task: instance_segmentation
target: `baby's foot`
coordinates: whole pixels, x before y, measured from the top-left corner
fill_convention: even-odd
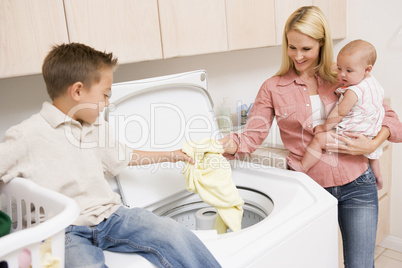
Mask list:
[[[383,187],[383,181],[382,177],[378,177],[380,178],[376,178],[376,180],[377,190],[381,190]]]

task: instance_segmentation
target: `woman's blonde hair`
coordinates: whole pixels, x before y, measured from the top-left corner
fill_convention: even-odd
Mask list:
[[[304,6],[296,10],[288,19],[284,28],[282,50],[282,64],[280,69],[276,75],[284,75],[291,69],[295,68],[293,61],[288,55],[287,51],[288,45],[287,33],[291,30],[295,30],[316,40],[321,44],[320,49],[319,62],[316,68],[319,76],[324,80],[334,83],[336,80],[337,74],[334,69],[333,52],[333,45],[328,23],[326,17],[318,7],[314,6]]]

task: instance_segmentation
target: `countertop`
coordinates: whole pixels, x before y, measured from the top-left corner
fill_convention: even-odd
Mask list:
[[[281,148],[277,148],[261,145],[257,150],[250,155],[245,156],[240,160],[244,161],[262,165],[274,167],[284,169],[288,169],[286,158],[289,154],[289,151],[285,149]]]

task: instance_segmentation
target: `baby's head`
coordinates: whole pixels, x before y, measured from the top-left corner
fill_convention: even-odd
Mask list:
[[[112,53],[101,52],[83,44],[74,43],[55,45],[46,57],[43,63],[42,70],[48,93],[54,104],[56,103],[64,107],[75,108],[74,114],[69,115],[69,111],[63,111],[74,119],[91,123],[95,122],[94,115],[99,115],[99,111],[108,105],[108,97],[113,79],[113,72],[117,65],[117,58],[114,58]]]
[[[339,53],[337,58],[338,72],[338,79],[343,82],[345,86],[354,85],[358,84],[364,79],[370,76],[370,73],[375,63],[377,56],[376,51],[373,45],[367,41],[361,40],[354,40],[349,43],[342,48]]]

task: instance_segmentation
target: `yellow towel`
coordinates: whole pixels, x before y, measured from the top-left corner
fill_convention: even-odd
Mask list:
[[[183,173],[187,181],[187,189],[192,192],[197,193],[203,201],[216,208],[218,215],[215,224],[215,229],[220,233],[226,233],[228,227],[233,231],[240,230],[243,212],[242,208],[244,201],[240,196],[236,187],[232,180],[232,174],[230,164],[222,154],[224,151],[221,144],[215,140],[207,138],[196,142],[184,142],[181,150],[195,160],[195,164],[186,163],[183,169]]]

